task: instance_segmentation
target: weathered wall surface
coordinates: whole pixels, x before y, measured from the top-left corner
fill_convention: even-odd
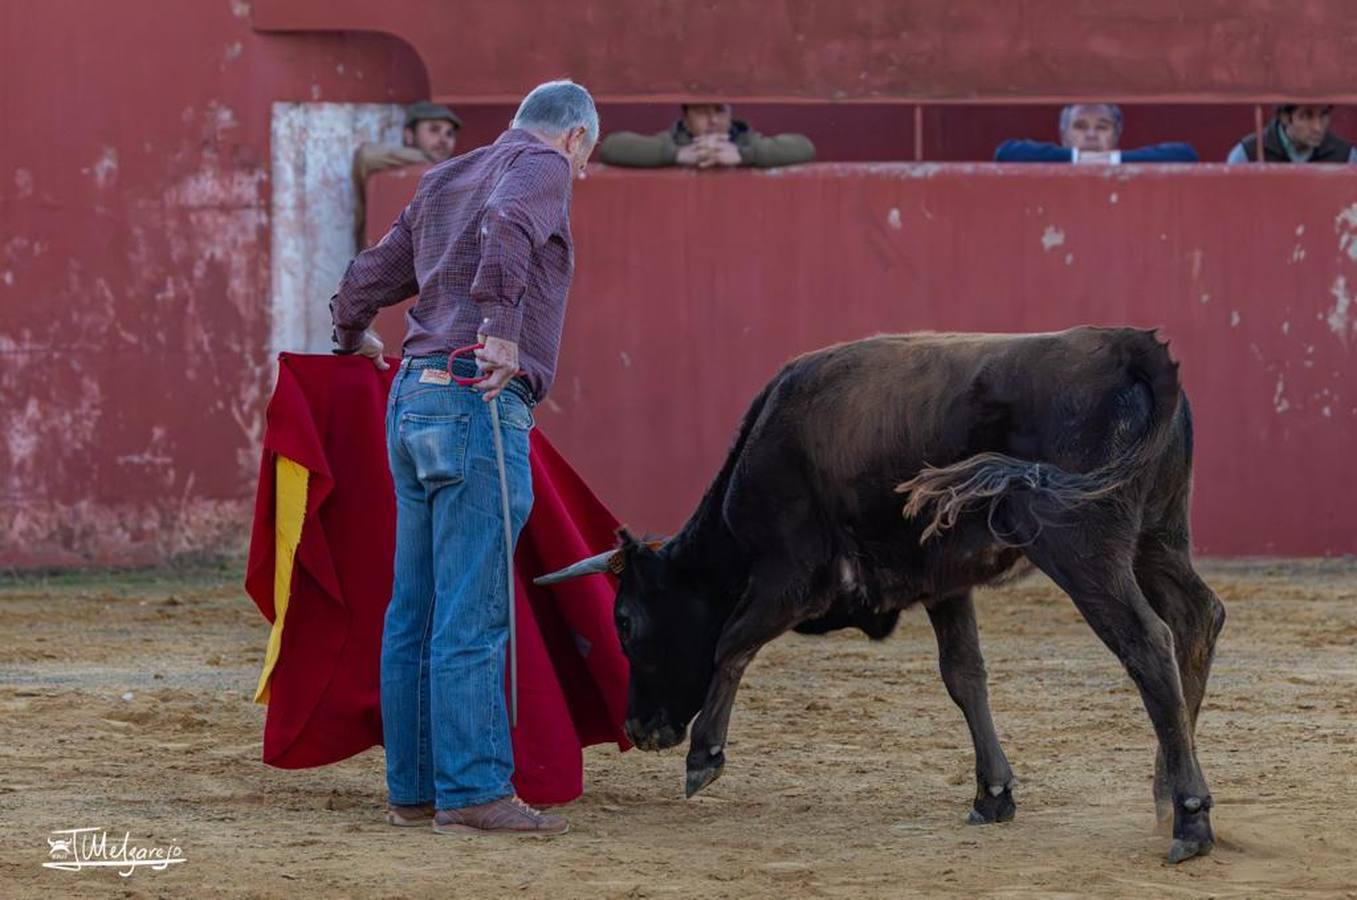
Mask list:
[[[716,97],[771,101],[985,100],[1052,101],[1095,95],[1124,99],[1262,100],[1284,97],[1356,98],[1348,62],[1357,31],[1349,0],[1099,0],[1090,3],[1065,0],[811,0],[688,2],[669,0],[600,0],[546,5],[534,0],[255,0],[255,26],[277,31],[360,30],[397,34],[415,47],[427,65],[434,95],[507,102],[538,81],[565,74],[591,86],[601,100]]]
[[[332,345],[332,321],[326,300],[336,291],[348,264],[359,249],[355,224],[359,206],[359,186],[354,183],[353,162],[356,150],[365,141],[400,144],[405,109],[397,104],[305,103],[273,103],[271,129],[271,171],[272,193],[270,232],[271,278],[270,299],[271,357],[280,352],[328,352]]]
[[[419,60],[396,39],[376,35],[270,36],[251,29],[249,3],[236,0],[188,4],[23,0],[0,5],[0,412],[0,566],[152,562],[178,554],[238,549],[243,544],[272,364],[269,353],[269,115],[274,100],[405,101],[427,90]]]
[[[603,169],[577,185],[573,210],[577,270],[557,386],[537,415],[538,422],[616,513],[638,531],[669,532],[683,522],[718,467],[748,401],[787,357],[832,342],[881,332],[914,330],[1047,331],[1084,323],[1160,327],[1172,343],[1196,417],[1195,543],[1203,552],[1228,555],[1357,553],[1357,174],[1344,167],[1146,167],[1111,169],[981,165],[825,165],[761,174],[634,173]],[[389,222],[414,187],[413,173],[374,176],[374,222]],[[399,343],[399,316],[382,314],[387,340]]]
[[[540,4],[526,0],[324,0],[206,0],[202,2],[13,0],[0,6],[0,567],[132,563],[240,549],[245,538],[273,352],[287,343],[289,315],[310,342],[321,285],[276,292],[275,263],[306,267],[305,231],[299,259],[273,260],[271,111],[274,104],[391,104],[434,94],[458,103],[507,104],[539,79],[573,74],[620,108],[612,127],[649,122],[641,104],[700,94],[764,102],[988,102],[966,126],[965,111],[925,113],[925,152],[952,159],[980,153],[997,135],[1049,133],[1050,106],[1007,111],[1001,105],[1100,94],[1129,99],[1248,103],[1286,92],[1343,100],[1351,89],[1345,53],[1354,23],[1342,2],[1205,2],[1177,19],[1168,0],[1082,5],[1060,17],[1046,0],[1010,4],[789,2],[700,4],[587,2],[560,5],[553,32],[579,39],[541,41]],[[982,166],[948,170],[884,166],[703,177],[605,173],[581,185],[576,205],[580,266],[561,385],[540,419],[637,528],[671,528],[703,487],[748,396],[787,353],[868,331],[909,328],[1049,328],[1084,320],[1162,323],[1176,336],[1204,422],[1199,506],[1202,547],[1213,552],[1351,552],[1351,479],[1337,457],[1351,447],[1352,186],[1343,173],[1001,173]],[[913,123],[873,124],[870,107],[821,107],[830,159],[910,156]],[[508,110],[482,105],[487,115],[469,119],[462,149],[493,138]],[[801,126],[804,109],[750,106],[766,130]],[[1226,138],[1250,124],[1231,115],[1208,126]],[[1144,123],[1146,139],[1172,139],[1185,129]],[[387,199],[398,206],[414,185],[407,174]],[[302,152],[291,175],[314,177]]]

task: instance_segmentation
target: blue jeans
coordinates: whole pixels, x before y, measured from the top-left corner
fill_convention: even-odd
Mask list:
[[[400,805],[436,804],[439,809],[461,808],[512,795],[513,760],[505,698],[505,673],[508,618],[502,509],[489,406],[478,392],[466,387],[420,382],[423,371],[443,368],[445,356],[404,359],[393,382],[387,409],[387,447],[397,504],[393,594],[385,615],[381,662],[381,699],[390,804]],[[533,503],[528,435],[535,422],[525,401],[506,390],[497,399],[504,447],[513,541],[517,539]]]

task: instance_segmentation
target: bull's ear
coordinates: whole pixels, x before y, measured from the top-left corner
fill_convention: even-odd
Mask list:
[[[658,550],[667,542],[668,538],[664,538],[642,541],[637,539],[625,526],[620,526],[616,533],[620,542],[620,551],[636,551],[644,549],[652,551]]]

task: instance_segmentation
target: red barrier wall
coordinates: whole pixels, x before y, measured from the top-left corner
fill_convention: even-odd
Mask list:
[[[253,0],[255,27],[267,31],[375,30],[408,40],[425,62],[435,96],[506,103],[539,81],[566,76],[588,85],[601,101],[709,96],[753,100],[1007,100],[1051,102],[1092,94],[1114,99],[1238,101],[1301,96],[1355,100],[1349,65],[1350,49],[1357,41],[1357,21],[1348,0],[1100,0],[1091,3],[1060,0],[734,0],[702,3],[667,0],[588,0],[548,4],[529,0]]]
[[[824,344],[887,330],[1043,331],[1084,323],[1157,325],[1172,341],[1197,422],[1195,537],[1199,550],[1217,555],[1357,553],[1357,485],[1352,471],[1357,431],[1357,174],[1342,168],[1123,167],[1098,170],[990,165],[820,165],[770,173],[632,173],[602,168],[576,187],[573,218],[578,263],[558,381],[537,419],[610,506],[635,529],[666,533],[680,524],[717,468],[747,402],[787,357]],[[369,187],[375,221],[390,221],[414,185],[409,173],[376,176]],[[398,344],[400,324],[388,313],[383,332]]]
[[[244,544],[269,384],[270,107],[275,101],[408,102],[433,92],[460,102],[509,103],[540,78],[574,74],[646,127],[652,101],[661,127],[677,94],[739,97],[759,128],[810,130],[830,159],[908,158],[914,138],[905,100],[990,104],[925,112],[925,153],[936,158],[986,157],[1000,137],[1051,134],[1051,102],[1098,94],[1145,103],[1250,103],[1283,93],[1353,100],[1348,56],[1356,23],[1345,0],[1212,0],[1187,7],[1169,0],[1097,3],[894,0],[688,3],[598,0],[553,5],[552,40],[543,40],[538,0],[221,0],[214,2],[11,0],[0,6],[0,567],[160,562],[184,554],[239,550]],[[1252,434],[1292,468],[1251,470],[1218,443],[1240,426],[1211,422],[1212,467],[1202,469],[1203,544],[1215,552],[1319,552],[1351,548],[1352,520],[1340,511],[1352,488],[1330,457],[1350,434],[1343,390],[1319,378],[1352,375],[1344,345],[1313,316],[1339,317],[1335,278],[1347,271],[1333,217],[1353,199],[1339,173],[1238,173],[1212,187],[1132,173],[1116,207],[1066,185],[1097,183],[1098,173],[1026,173],[1015,181],[983,167],[914,178],[933,169],[877,168],[754,175],[603,174],[581,186],[577,206],[581,267],[562,382],[552,400],[577,416],[543,409],[543,424],[581,452],[596,425],[616,428],[620,442],[583,455],[586,471],[640,528],[671,528],[718,459],[742,404],[785,353],[875,327],[1041,325],[1035,293],[1016,291],[1022,315],[984,292],[1039,286],[1054,324],[1141,308],[1142,290],[1126,301],[1129,266],[1154,249],[1175,254],[1144,276],[1155,304],[1210,291],[1188,325],[1229,349],[1192,350],[1186,366],[1194,385],[1223,362],[1240,372],[1239,397],[1199,398],[1199,407],[1239,402]],[[733,341],[748,327],[748,344],[709,397],[672,390],[707,388],[653,369],[665,361],[687,373],[701,340]],[[1272,525],[1216,539],[1234,485],[1245,485]],[[694,424],[663,447],[646,444],[656,395]],[[1191,136],[1191,121],[1134,115],[1126,143]],[[1058,208],[1072,263],[1030,245]],[[496,112],[478,126],[490,140],[507,116]],[[1227,142],[1241,126],[1232,116],[1215,131]],[[1225,144],[1212,138],[1197,149],[1217,159]],[[891,228],[883,203],[901,210],[900,231]],[[1243,318],[1230,329],[1224,298]],[[824,317],[825,297],[846,318]]]
[[[270,103],[285,100],[406,101],[427,91],[422,66],[405,45],[382,34],[265,36],[250,28],[248,2],[170,3],[147,0],[94,3],[71,0],[0,2],[0,433],[0,567],[153,563],[185,554],[239,551],[245,544],[272,366],[269,356]]]

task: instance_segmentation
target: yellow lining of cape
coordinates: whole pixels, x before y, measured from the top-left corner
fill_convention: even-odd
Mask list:
[[[266,654],[254,699],[256,703],[267,704],[270,696],[270,680],[278,659],[290,594],[295,557],[305,518],[309,470],[290,459],[278,454],[275,467],[275,564],[273,597],[275,616],[267,645]]]

